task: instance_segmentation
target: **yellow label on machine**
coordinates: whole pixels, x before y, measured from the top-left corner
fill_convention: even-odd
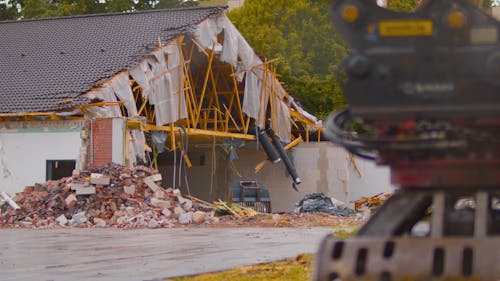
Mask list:
[[[385,37],[394,37],[417,36],[431,36],[433,32],[433,22],[430,20],[385,20],[379,22],[379,32],[380,36]]]

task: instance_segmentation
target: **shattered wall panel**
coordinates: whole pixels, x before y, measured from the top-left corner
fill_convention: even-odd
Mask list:
[[[203,48],[210,49],[217,44],[217,35],[224,31],[224,42],[218,58],[223,62],[233,65],[238,71],[243,70],[246,78],[245,82],[243,104],[243,112],[255,120],[260,127],[264,127],[266,120],[265,116],[270,97],[271,91],[277,91],[280,95],[273,97],[273,102],[276,106],[275,114],[279,124],[273,124],[273,130],[279,133],[280,139],[284,142],[290,142],[289,134],[291,129],[288,109],[282,111],[282,107],[287,105],[283,101],[285,91],[275,76],[263,70],[266,66],[262,60],[257,56],[249,44],[225,15],[221,15],[216,18],[211,18],[207,19],[198,25],[195,38]],[[238,78],[240,82],[243,76],[239,74]]]
[[[87,108],[87,118],[96,118],[117,117],[121,117],[122,115],[120,108],[117,104],[113,106],[109,106],[97,107],[95,106]],[[113,91],[113,90],[109,84],[105,84],[102,86],[86,95],[91,99],[97,98],[103,101],[110,102],[116,102],[118,101]]]

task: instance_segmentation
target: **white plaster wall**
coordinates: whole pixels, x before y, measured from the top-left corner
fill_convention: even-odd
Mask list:
[[[494,6],[496,7],[492,7],[492,15],[498,20],[500,20],[500,6]]]
[[[0,162],[0,190],[12,193],[23,191],[25,186],[32,185],[37,182],[44,182],[46,177],[46,160],[78,160],[80,150],[82,142],[79,129],[66,132],[0,132],[0,140],[3,146],[3,164]],[[4,172],[4,168],[8,170],[10,174]]]
[[[292,211],[296,208],[295,204],[299,202],[306,194],[320,192],[337,199],[346,202],[350,200],[349,189],[349,175],[347,163],[348,154],[343,149],[328,142],[313,142],[311,143],[302,143],[292,149],[293,160],[302,183],[298,187],[298,193],[292,189],[292,180],[288,175],[283,163],[272,164],[268,162],[264,168],[257,174],[254,173],[254,167],[261,161],[267,158],[265,154],[261,151],[255,151],[255,143],[249,143],[246,148],[238,151],[239,157],[236,164],[243,178],[239,178],[233,175],[232,180],[257,180],[262,181],[269,190],[271,199],[273,212],[287,212]]]
[[[350,173],[350,189],[351,201],[359,200],[362,197],[372,196],[381,192],[394,191],[394,186],[390,182],[390,171],[388,167],[384,166],[378,166],[372,161],[365,160],[361,158],[355,157],[355,162],[361,175],[360,177],[355,171],[351,164],[349,169]]]

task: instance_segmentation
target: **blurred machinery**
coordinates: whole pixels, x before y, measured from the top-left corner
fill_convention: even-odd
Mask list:
[[[500,280],[500,114],[500,23],[470,2],[462,0],[424,0],[414,13],[400,13],[380,8],[370,1],[358,0],[337,0],[332,6],[333,23],[353,51],[341,66],[339,75],[349,106],[347,110],[335,113],[326,121],[327,133],[331,141],[343,146],[355,155],[373,160],[391,168],[391,182],[400,188],[360,230],[356,237],[350,240],[340,241],[331,236],[325,238],[319,250],[315,276],[317,280]]]

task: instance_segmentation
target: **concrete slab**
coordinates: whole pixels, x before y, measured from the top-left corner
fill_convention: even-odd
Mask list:
[[[254,264],[296,256],[300,253],[315,252],[321,239],[334,228],[178,228],[174,229],[145,229],[137,230],[91,229],[30,230],[20,229],[0,229],[0,279],[5,281],[12,280],[150,280],[162,280],[163,278],[223,270],[238,266]]]

